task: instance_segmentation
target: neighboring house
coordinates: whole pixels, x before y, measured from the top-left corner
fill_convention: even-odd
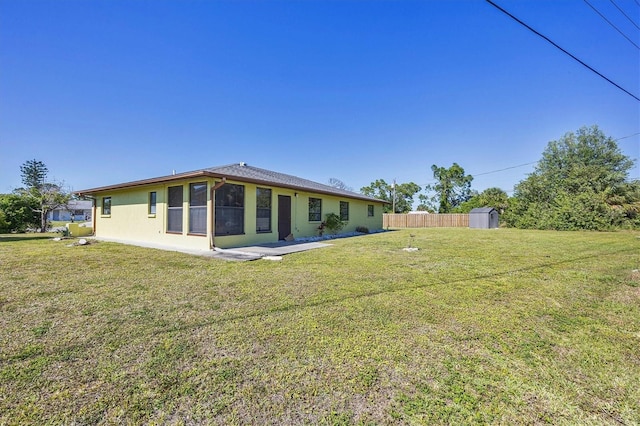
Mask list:
[[[70,200],[67,204],[58,207],[47,214],[47,221],[64,221],[77,222],[90,221],[92,217],[93,202],[91,201]]]
[[[191,249],[209,250],[215,247],[227,248],[273,242],[284,239],[317,236],[319,227],[328,212],[338,214],[347,224],[341,232],[350,232],[361,226],[373,230],[382,229],[384,201],[300,178],[239,163],[143,180],[78,191],[77,194],[91,197],[95,199],[94,230],[97,237],[135,243],[152,243]]]

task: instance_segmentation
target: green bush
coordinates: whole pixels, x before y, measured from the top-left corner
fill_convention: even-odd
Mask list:
[[[320,236],[322,236],[325,230],[329,231],[331,233],[336,233],[343,229],[346,223],[346,222],[342,221],[338,215],[334,213],[329,213],[325,215],[325,219],[318,228]]]

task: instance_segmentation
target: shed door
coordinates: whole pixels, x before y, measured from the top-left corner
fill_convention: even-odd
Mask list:
[[[281,240],[285,239],[291,232],[291,196],[278,195],[278,239]]]
[[[490,214],[490,217],[489,228],[498,228],[499,226],[499,215],[497,211],[493,210]]]

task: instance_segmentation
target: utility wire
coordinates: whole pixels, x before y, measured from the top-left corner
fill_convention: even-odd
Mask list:
[[[481,173],[471,174],[472,177],[476,177],[491,174],[509,170],[526,166],[536,164],[540,161],[533,161],[535,162],[530,162],[499,169]],[[640,135],[640,131],[636,133],[632,134],[614,139],[614,141],[618,141]],[[425,186],[434,183],[438,182],[436,179],[424,184],[420,184],[420,186]],[[636,159],[638,158],[633,158]]]
[[[541,33],[531,27],[504,9],[495,3],[491,0],[485,0],[490,4],[523,26],[548,42],[558,49],[578,62],[583,66],[596,74],[608,82],[629,95],[635,99],[640,102],[640,98],[622,87],[593,68],[566,50]]]
[[[582,0],[594,11],[606,22],[619,33],[625,38],[634,46],[636,47],[636,49],[640,50],[640,46],[639,46],[625,34],[616,26],[610,21],[587,0]]]
[[[531,162],[518,165],[496,170],[481,173],[473,174],[471,175],[474,177],[491,174],[504,171],[521,167],[538,163],[538,161],[534,161],[536,162]]]
[[[640,132],[636,133],[615,139],[615,141],[619,141],[620,140],[629,138],[635,136],[640,135]]]
[[[534,161],[534,162],[525,163],[496,170],[480,173],[474,174],[469,174],[474,178],[478,176],[479,176],[491,174],[517,168],[538,163],[538,161]],[[432,180],[427,183],[423,184],[420,184],[420,186],[424,186],[428,185],[432,183],[436,183],[439,181],[437,180]]]
[[[637,25],[621,8],[616,4],[614,0],[610,0],[611,3],[628,19],[636,28],[640,30],[640,26]],[[640,7],[640,4],[639,5]]]

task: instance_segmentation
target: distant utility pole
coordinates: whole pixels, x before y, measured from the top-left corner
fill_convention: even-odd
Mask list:
[[[392,186],[392,213],[396,213],[395,209],[396,193],[396,182],[395,178],[394,178]]]

